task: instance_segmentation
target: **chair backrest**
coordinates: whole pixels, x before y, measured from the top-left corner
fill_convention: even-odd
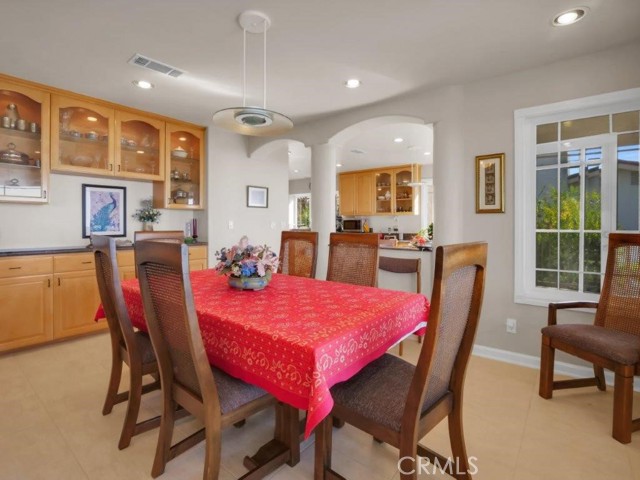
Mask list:
[[[91,240],[94,254],[96,275],[102,306],[106,316],[109,327],[112,343],[118,347],[124,343],[130,355],[138,355],[135,343],[134,330],[129,317],[122,291],[116,253],[116,243],[114,238],[101,235],[92,235]]]
[[[608,254],[603,286],[595,319],[595,324],[604,327],[640,336],[640,234],[610,233],[609,238]]]
[[[379,269],[382,270],[394,273],[405,274],[416,273],[416,293],[421,293],[421,259],[411,259],[388,257],[381,257],[379,259]]]
[[[206,355],[196,313],[189,274],[188,257],[188,245],[169,240],[138,241],[135,245],[136,260],[147,325],[158,362],[163,391],[184,391],[211,407],[211,411],[220,415],[219,399],[211,368]]]
[[[358,285],[375,287],[377,283],[378,271],[378,233],[331,233],[330,238],[327,280]]]
[[[427,330],[410,389],[403,419],[403,428],[414,428],[422,414],[446,395],[451,394],[455,395],[454,402],[461,400],[465,371],[474,341],[483,298],[485,273],[487,254],[487,242],[472,243],[443,246],[439,246],[436,251],[435,275]]]
[[[315,278],[317,256],[318,236],[318,232],[300,231],[283,231],[281,235],[281,241],[279,261],[279,273],[310,278]]]
[[[185,239],[184,232],[181,230],[169,230],[159,231],[153,230],[155,231],[134,231],[134,243],[140,241],[144,240],[159,239],[178,239],[182,241]]]

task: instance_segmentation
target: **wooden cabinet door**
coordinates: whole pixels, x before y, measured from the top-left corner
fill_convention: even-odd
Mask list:
[[[115,141],[116,145],[115,152],[115,172],[116,176],[141,180],[150,180],[163,181],[165,177],[165,171],[164,167],[165,157],[164,147],[165,143],[165,122],[148,117],[127,112],[115,111]]]
[[[374,213],[374,194],[375,176],[373,172],[367,172],[365,173],[360,173],[356,175],[356,202],[355,215],[370,215]]]
[[[16,83],[0,80],[0,113],[3,117],[3,124],[0,130],[0,150],[6,150],[5,158],[0,161],[0,202],[39,203],[48,203],[47,193],[49,174],[49,146],[50,94],[39,89],[26,87]]]
[[[0,352],[21,347],[45,342],[53,338],[52,325],[52,310],[53,288],[51,275],[28,276],[0,279]]]
[[[189,246],[189,263],[191,271],[199,270],[203,270],[208,268],[207,261],[208,255],[206,246]]]
[[[204,208],[205,175],[204,166],[205,162],[204,147],[204,137],[205,131],[185,125],[167,123],[165,127],[165,173],[163,182],[154,182],[154,188],[153,201],[156,208],[182,209],[191,210]]]
[[[340,209],[341,215],[355,215],[356,211],[356,178],[355,174],[339,174],[339,187]]]
[[[198,260],[190,260],[189,263],[190,271],[202,270],[207,269],[207,261],[205,260],[200,259]]]
[[[94,318],[100,302],[98,287],[94,269],[54,274],[54,338],[60,338],[107,328],[106,322],[95,322]]]
[[[115,111],[111,108],[89,102],[52,94],[51,105],[51,162],[52,170],[56,171],[89,175],[114,175],[114,145]]]
[[[405,168],[401,168],[395,169],[393,173],[394,183],[394,213],[397,215],[414,215],[419,213],[419,202],[420,188],[412,185],[420,180],[420,166],[411,165]]]

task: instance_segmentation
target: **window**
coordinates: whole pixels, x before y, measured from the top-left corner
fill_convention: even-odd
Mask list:
[[[311,195],[307,193],[305,194],[300,194],[290,195],[289,208],[289,224],[292,229],[310,229],[311,213]]]
[[[544,305],[556,300],[598,300],[606,258],[608,233],[612,231],[638,231],[640,223],[640,190],[638,184],[640,169],[639,136],[640,112],[640,88],[593,97],[515,111],[516,152],[515,163],[516,174],[515,261],[515,302]]]

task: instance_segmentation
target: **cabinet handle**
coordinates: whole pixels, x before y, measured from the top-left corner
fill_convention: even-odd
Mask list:
[[[93,262],[89,261],[84,261],[80,263],[84,264],[90,264]]]
[[[48,288],[52,287],[51,286],[51,281],[52,280],[48,279]]]
[[[118,164],[117,169],[118,172],[122,171],[121,170],[121,166],[122,165]]]
[[[61,281],[60,277],[58,277],[57,282],[58,286],[61,286]]]
[[[109,164],[109,170],[112,171],[113,171],[113,164]]]
[[[20,267],[10,267],[9,270],[18,270],[22,268],[23,267],[18,266]]]

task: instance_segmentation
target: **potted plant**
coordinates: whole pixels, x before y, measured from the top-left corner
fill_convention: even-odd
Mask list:
[[[247,236],[243,236],[237,244],[228,249],[223,248],[215,254],[219,263],[215,266],[215,270],[222,274],[228,275],[229,286],[243,290],[260,290],[267,286],[272,277],[272,273],[276,271],[278,266],[279,261],[277,256],[267,245],[259,246],[251,246]]]
[[[142,230],[153,230],[153,224],[159,222],[159,217],[161,216],[161,212],[157,209],[153,208],[152,203],[152,199],[141,200],[141,208],[137,209],[132,216],[135,219],[142,222]]]

